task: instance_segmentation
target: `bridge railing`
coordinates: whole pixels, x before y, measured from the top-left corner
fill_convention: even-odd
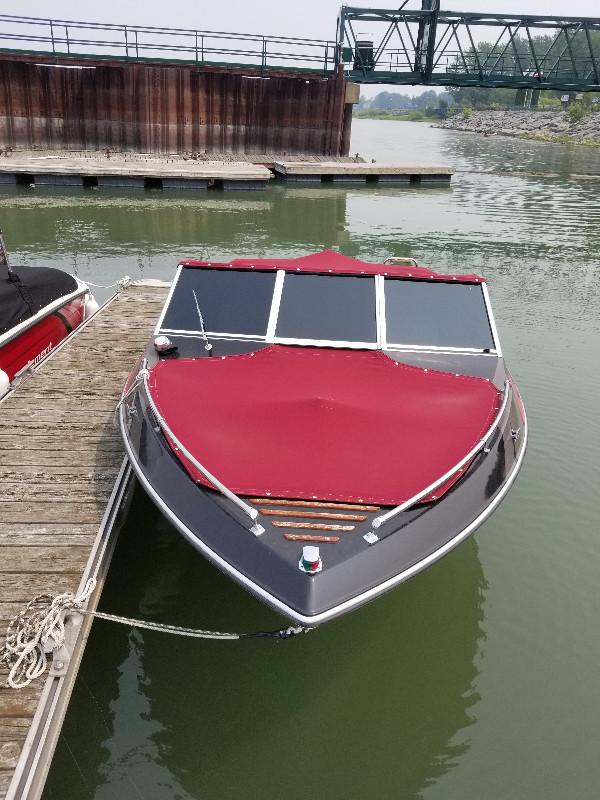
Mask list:
[[[529,81],[541,77],[540,83],[547,79],[570,81],[587,78],[593,76],[595,67],[600,68],[600,59],[595,61],[590,57],[580,57],[576,63],[577,72],[574,71],[573,60],[569,55],[551,59],[539,59],[537,67],[529,52],[523,53],[515,57],[496,60],[488,53],[464,53],[464,51],[446,49],[434,61],[433,74],[440,76],[444,74],[466,79],[471,78],[498,80],[504,79]],[[387,73],[404,73],[414,70],[414,62],[404,50],[389,49],[377,60],[377,69]]]
[[[175,61],[203,65],[245,66],[263,70],[276,69],[315,72],[331,74],[335,67],[335,43],[330,41],[259,35],[95,23],[27,17],[0,14],[0,50],[31,52],[59,57],[119,58],[128,61]]]

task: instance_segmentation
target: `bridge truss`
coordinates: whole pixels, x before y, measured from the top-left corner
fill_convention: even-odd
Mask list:
[[[404,0],[397,11],[342,6],[338,20],[338,65],[344,64],[346,77],[358,83],[413,84],[445,86],[472,86],[590,91],[600,91],[600,18],[585,18],[440,11],[439,0],[421,0],[421,9],[409,8],[411,0]]]

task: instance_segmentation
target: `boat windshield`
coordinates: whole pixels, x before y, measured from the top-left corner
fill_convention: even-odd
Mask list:
[[[182,269],[178,277],[162,323],[164,330],[196,333],[200,331],[199,306],[207,334],[261,337],[266,336],[276,278],[276,272],[270,271],[208,269]],[[197,308],[194,292],[198,303]]]
[[[403,345],[446,347],[461,349],[494,349],[494,343],[481,285],[477,284],[422,281],[410,281],[392,278],[385,278],[386,338],[388,346]]]
[[[495,352],[496,348],[488,303],[482,284],[387,277],[379,275],[356,275],[208,267],[181,267],[159,327],[160,332],[202,335],[201,315],[206,333],[211,337],[254,340],[271,343],[377,349],[427,348]]]
[[[333,342],[376,344],[377,338],[375,277],[371,276],[336,276],[320,274],[286,273],[275,329],[275,340],[310,340]]]

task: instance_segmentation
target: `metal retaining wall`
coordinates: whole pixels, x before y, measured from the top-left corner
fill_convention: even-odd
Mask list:
[[[123,151],[158,153],[278,153],[335,156],[348,155],[351,118],[346,102],[346,79],[341,75],[316,75],[312,73],[270,72],[261,77],[259,70],[181,65],[70,58],[57,63],[47,56],[0,54],[0,147],[93,150],[108,148]]]

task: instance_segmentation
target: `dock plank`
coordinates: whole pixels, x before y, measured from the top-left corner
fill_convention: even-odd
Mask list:
[[[167,293],[167,288],[133,286],[121,292],[118,297],[0,404],[0,620],[3,636],[8,620],[39,593],[57,594],[77,590],[124,455],[120,434],[113,424],[115,406],[123,385],[151,333]],[[44,677],[20,691],[0,687],[0,800],[5,797],[44,686]],[[6,681],[6,666],[1,665],[0,685]]]

